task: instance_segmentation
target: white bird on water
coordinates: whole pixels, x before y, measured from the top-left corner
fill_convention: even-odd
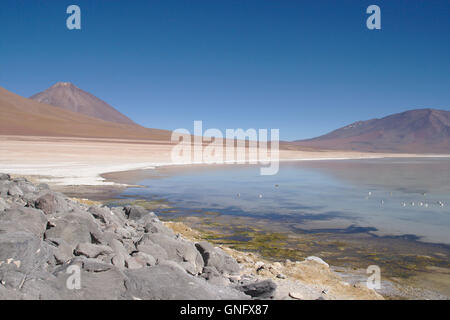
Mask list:
[[[261,194],[259,194],[259,198],[262,198],[264,196]]]

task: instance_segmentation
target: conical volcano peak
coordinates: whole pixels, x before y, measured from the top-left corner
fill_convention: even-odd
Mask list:
[[[58,82],[56,83],[51,87],[57,88],[55,87],[77,87],[70,82]]]
[[[57,82],[49,88],[44,91],[34,95],[30,98],[39,102],[48,104],[74,112],[81,113],[85,115],[106,121],[124,124],[134,125],[134,122],[105,102],[91,94],[77,87],[70,82]]]

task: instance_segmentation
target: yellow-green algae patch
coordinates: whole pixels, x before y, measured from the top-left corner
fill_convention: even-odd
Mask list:
[[[415,275],[419,272],[440,272],[438,271],[430,271],[430,267],[443,268],[449,268],[448,249],[442,249],[445,253],[436,254],[433,245],[409,240],[397,239],[385,239],[378,237],[360,236],[352,234],[346,235],[329,233],[301,234],[278,230],[273,222],[245,217],[216,216],[201,215],[193,217],[179,216],[175,219],[182,222],[199,231],[203,239],[218,244],[224,245],[237,250],[257,252],[269,260],[278,261],[287,259],[294,260],[301,260],[308,256],[313,255],[319,256],[332,265],[355,268],[366,268],[370,265],[379,265],[384,276],[404,279]],[[389,241],[389,247],[385,244]]]
[[[149,200],[141,199],[114,199],[110,200],[103,201],[103,204],[109,206],[121,206],[136,205],[141,206],[148,210],[160,210],[164,209],[166,212],[171,210],[176,213],[176,210],[172,209],[172,205],[166,200],[162,199]]]

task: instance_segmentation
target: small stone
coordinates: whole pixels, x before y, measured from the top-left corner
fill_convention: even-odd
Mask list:
[[[314,261],[323,265],[327,267],[329,267],[329,265],[324,261],[320,258],[315,256],[310,256],[305,259],[307,261]]]
[[[258,270],[264,267],[265,264],[263,263],[265,262],[259,261],[255,263],[255,269]]]
[[[294,299],[301,300],[305,300],[304,296],[299,292],[295,291],[293,292],[289,292],[289,296]]]
[[[272,264],[273,268],[277,269],[281,269],[282,268],[282,264],[279,262],[275,262]]]

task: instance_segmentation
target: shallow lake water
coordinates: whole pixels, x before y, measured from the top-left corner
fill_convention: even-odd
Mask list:
[[[197,210],[219,213],[225,215],[259,218],[283,224],[289,229],[306,233],[330,232],[335,233],[369,233],[373,235],[399,237],[426,242],[450,244],[450,158],[417,158],[413,159],[385,159],[281,162],[279,174],[271,176],[259,176],[259,167],[247,165],[199,166],[187,168],[168,167],[156,170],[149,170],[134,182],[149,188],[130,188],[124,192],[123,197],[156,198],[163,198],[186,210],[180,212],[188,215]]]

